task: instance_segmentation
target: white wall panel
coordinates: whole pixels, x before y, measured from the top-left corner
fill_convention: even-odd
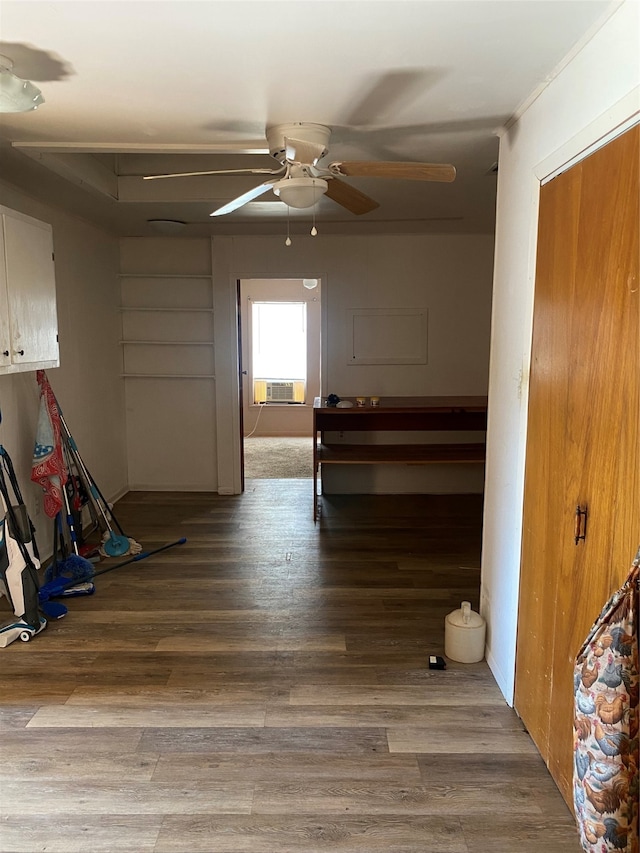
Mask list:
[[[215,387],[213,381],[198,379],[179,380],[171,379],[133,379],[126,382],[127,436],[129,459],[129,485],[131,490],[192,491],[217,491],[217,484],[215,454]]]

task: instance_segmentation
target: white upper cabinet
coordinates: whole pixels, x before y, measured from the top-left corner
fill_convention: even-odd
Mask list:
[[[59,359],[52,227],[48,224],[4,207],[0,206],[2,225],[0,232],[0,373],[10,373],[59,366]]]

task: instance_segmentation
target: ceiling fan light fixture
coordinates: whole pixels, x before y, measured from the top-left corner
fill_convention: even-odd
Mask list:
[[[320,197],[327,192],[328,182],[319,178],[303,177],[301,178],[287,178],[276,182],[273,186],[273,192],[286,204],[290,207],[301,209],[313,207]]]
[[[0,113],[15,113],[32,111],[45,101],[40,90],[29,81],[18,77],[12,72],[13,62],[7,57],[0,54]]]

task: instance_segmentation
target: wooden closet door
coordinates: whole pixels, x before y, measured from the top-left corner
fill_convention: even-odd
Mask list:
[[[527,448],[515,706],[567,801],[571,803],[573,686],[573,660],[588,630],[612,591],[622,583],[640,541],[639,425],[640,421],[640,348],[638,235],[639,207],[639,129],[635,127],[541,189]],[[586,540],[574,543],[574,525],[577,506],[587,511]]]

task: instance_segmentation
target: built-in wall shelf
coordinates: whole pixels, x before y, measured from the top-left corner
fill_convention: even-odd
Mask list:
[[[121,373],[121,377],[125,378],[144,379],[203,379],[212,380],[216,378],[214,374],[206,374],[202,375],[198,374],[162,374],[140,373]]]
[[[169,279],[180,280],[185,279],[192,280],[196,279],[205,280],[211,280],[211,276],[206,274],[160,274],[138,273],[119,273],[119,278],[136,279]]]
[[[157,488],[161,491],[167,486],[178,490],[215,491],[219,489],[217,434],[219,415],[216,404],[220,373],[216,360],[216,327],[220,319],[214,294],[210,238],[181,240],[139,237],[121,240],[117,285],[119,293],[115,340],[120,342],[114,355],[126,409],[126,420],[129,486],[133,489]],[[184,443],[185,413],[189,413],[188,441]],[[181,454],[167,454],[167,448],[181,446]]]
[[[177,307],[129,306],[121,306],[119,311],[126,312],[159,312],[200,313],[213,313],[213,308],[183,307]]]
[[[129,379],[214,379],[213,302],[212,276],[197,274],[170,274],[120,273],[122,333],[120,344],[122,353],[122,377]]]
[[[213,347],[213,341],[200,341],[178,340],[174,341],[162,340],[122,340],[118,343],[122,345],[138,345],[169,346],[204,346]]]

